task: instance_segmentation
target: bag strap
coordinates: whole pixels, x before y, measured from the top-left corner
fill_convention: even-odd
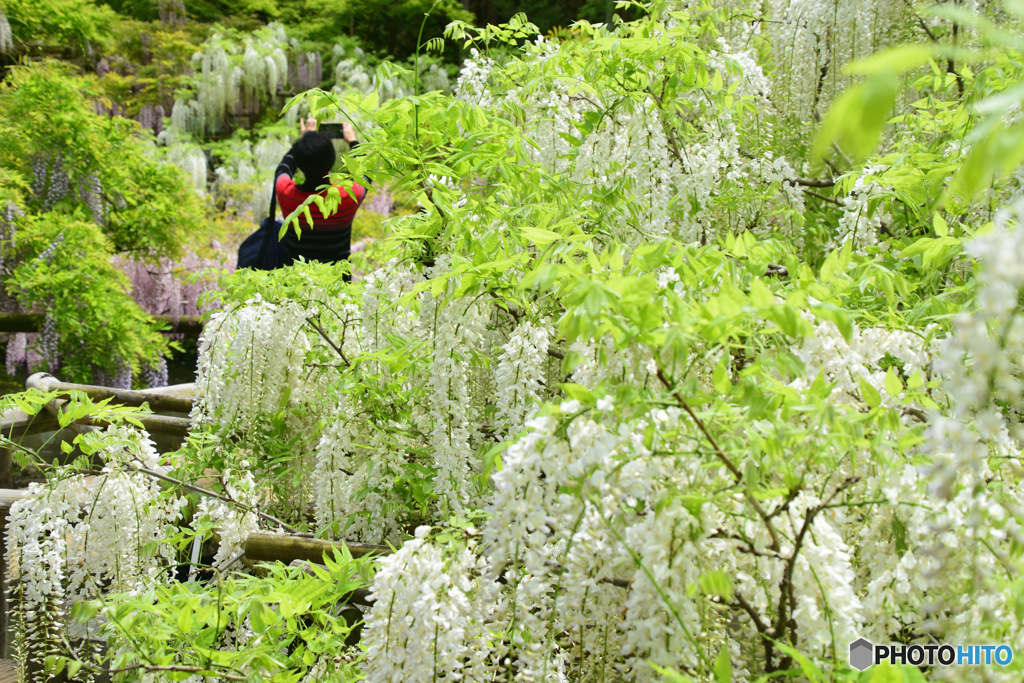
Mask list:
[[[271,239],[277,240],[277,236],[272,229],[269,233],[264,235],[262,240],[257,263],[262,270],[267,250]],[[276,198],[276,181],[278,176],[275,175],[274,182],[274,187],[272,187],[270,207],[268,217],[269,225],[273,226],[277,203]]]
[[[273,183],[271,191],[271,199],[269,212],[268,216],[272,221],[275,215],[277,205],[276,196],[276,185],[277,179],[281,174],[275,174]]]

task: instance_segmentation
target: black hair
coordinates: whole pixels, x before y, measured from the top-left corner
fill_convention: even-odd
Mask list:
[[[328,175],[333,167],[336,159],[336,154],[334,145],[330,138],[318,132],[311,131],[304,134],[293,146],[291,152],[297,165],[304,173],[308,182],[320,180]]]

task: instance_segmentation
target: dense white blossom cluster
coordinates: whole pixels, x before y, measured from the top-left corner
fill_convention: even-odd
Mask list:
[[[132,593],[169,577],[165,568],[174,561],[174,548],[161,542],[174,528],[186,500],[162,495],[158,480],[139,472],[140,468],[163,472],[159,457],[147,435],[127,427],[110,427],[104,432],[87,435],[99,449],[96,455],[103,465],[97,475],[73,475],[47,485],[32,484],[26,497],[12,505],[6,532],[7,581],[10,595],[15,599],[13,621],[19,625],[18,656],[24,668],[30,656],[34,659],[49,652],[59,633],[67,640],[67,611],[75,601],[98,596],[108,590]]]
[[[748,41],[753,37],[764,37],[772,46],[773,86],[772,99],[782,118],[805,122],[818,120],[838,93],[850,83],[850,76],[843,72],[843,66],[854,60],[864,58],[876,51],[913,38],[913,6],[901,3],[878,3],[867,0],[840,0],[830,4],[809,0],[773,0],[767,3],[755,3],[739,0],[730,4],[739,12],[761,17],[761,21],[748,23],[735,22],[730,25],[736,33],[734,40]]]
[[[833,322],[817,322],[813,336],[806,337],[794,351],[804,364],[806,375],[793,381],[792,386],[805,391],[821,373],[833,387],[830,397],[838,403],[863,402],[861,382],[866,382],[880,393],[883,405],[897,406],[898,396],[893,396],[886,388],[886,377],[890,368],[900,367],[902,374],[908,378],[920,372],[922,377],[930,375],[935,351],[931,342],[927,340],[928,330],[922,330],[918,333],[905,330],[890,330],[882,328],[859,328],[854,324],[848,341]]]
[[[514,330],[509,339],[502,347],[495,373],[495,384],[497,388],[497,418],[507,434],[514,434],[523,428],[525,418],[530,409],[541,401],[545,387],[547,355],[551,341],[551,335],[546,324],[535,325],[529,321],[525,321]]]
[[[352,404],[344,397],[333,410],[333,421],[321,438],[316,451],[313,494],[318,528],[330,530],[333,535],[368,542],[397,542],[403,537],[402,502],[394,489],[394,483],[404,472],[409,463],[406,448],[413,445],[400,438],[386,438],[380,429],[388,427],[360,419]]]
[[[260,503],[258,486],[249,469],[249,463],[243,460],[238,463],[238,469],[226,468],[219,476],[224,485],[225,495],[231,502],[204,496],[200,501],[192,524],[209,523],[218,530],[219,538],[218,548],[214,558],[213,567],[220,567],[232,560],[242,551],[247,537],[259,529],[259,521],[257,512]]]
[[[318,526],[339,537],[375,543],[398,542],[404,533],[403,500],[393,483],[412,465],[412,453],[423,446],[414,434],[393,431],[397,418],[410,410],[403,397],[384,391],[380,396],[341,395],[331,411],[330,421],[316,449],[313,494]],[[406,265],[392,262],[366,276],[363,298],[359,305],[348,300],[343,303],[346,318],[343,350],[350,358],[361,352],[373,354],[385,351],[395,337],[413,338],[420,318],[411,307],[395,305],[423,279]],[[385,374],[384,381],[393,379]]]
[[[278,95],[279,91],[289,81],[289,63],[286,53],[290,45],[283,25],[274,23],[250,35],[241,45],[218,34],[212,35],[192,57],[192,66],[195,72],[195,98],[180,98],[176,100],[171,115],[173,126],[179,130],[193,132],[200,135],[219,131],[228,116],[257,113],[263,105]]]
[[[456,553],[446,552],[428,541],[429,527],[419,527],[414,540],[407,543],[396,553],[382,561],[375,583],[374,605],[366,615],[363,639],[367,643],[365,672],[367,680],[375,683],[388,681],[431,682],[438,680],[457,680],[478,681],[490,680],[504,653],[494,630],[500,628],[495,617],[503,612],[500,584],[485,574],[486,566],[469,545]]]
[[[457,97],[483,108],[489,108],[493,103],[493,94],[489,85],[489,78],[496,65],[494,60],[480,53],[476,48],[472,48],[468,59],[463,62],[455,88],[454,93]]]
[[[667,457],[658,453],[678,451],[695,431],[681,409],[657,409],[635,422],[616,423],[612,400],[601,400],[596,412],[569,419],[565,428],[557,415],[530,419],[528,432],[505,451],[502,470],[493,476],[494,490],[482,548],[488,575],[503,585],[504,612],[494,613],[491,629],[505,631],[505,645],[495,644],[495,655],[508,646],[509,661],[492,663],[495,671],[515,671],[517,680],[565,680],[581,672],[586,678],[651,676],[649,663],[686,670],[730,642],[726,635],[744,629],[747,635],[732,639],[736,662],[743,662],[737,643],[759,639],[755,629],[728,599],[740,594],[759,619],[769,623],[781,597],[777,591],[794,549],[791,540],[774,553],[769,546],[769,536],[739,500],[715,503],[673,496],[672,490],[703,490],[724,476],[692,456]],[[862,626],[865,583],[857,581],[851,547],[854,519],[818,514],[819,499],[808,493],[796,497],[778,523],[783,538],[798,539],[805,524],[810,529],[790,570],[803,651],[825,654],[834,642],[855,638]],[[375,579],[374,627],[365,634],[372,656],[368,672],[396,672],[420,645],[412,641],[396,651],[394,637],[378,626],[386,605],[396,615],[411,605],[400,601],[390,572]],[[404,582],[420,571],[393,557],[387,567],[405,569]],[[559,408],[562,416],[579,414],[581,405],[570,401]],[[404,548],[422,555],[421,540]],[[742,538],[751,538],[752,550],[744,552]],[[737,514],[740,520],[738,533],[730,530]],[[743,676],[742,665],[735,665],[734,674]],[[722,610],[723,599],[736,611]],[[417,669],[399,669],[408,676]]]
[[[882,186],[871,177],[884,168],[880,167],[868,167],[857,177],[849,194],[842,199],[842,215],[838,224],[837,236],[840,243],[851,241],[858,250],[878,243],[880,233],[891,218],[884,213],[885,209],[877,201],[871,202],[882,194]]]
[[[225,209],[257,224],[268,215],[272,193],[273,175],[278,164],[290,148],[292,141],[284,136],[268,136],[254,143],[243,141],[234,142],[228,159],[214,170],[214,179],[209,188],[211,193],[222,203]],[[203,173],[205,178],[206,168],[204,159]]]
[[[201,148],[196,145],[178,142],[173,144],[168,144],[168,160],[184,172],[194,190],[201,196],[205,196],[208,188],[208,161]],[[169,142],[165,134],[164,142]]]
[[[258,297],[237,310],[225,310],[214,314],[205,328],[199,344],[200,354],[192,419],[198,424],[209,424],[224,430],[258,430],[266,427],[269,417],[291,406],[314,401],[318,391],[303,363],[309,344],[305,329],[307,319],[315,312],[295,302],[268,303]]]
[[[766,118],[756,122],[761,147],[750,149],[750,111],[772,111],[771,82],[749,50],[735,49],[721,37],[702,63],[690,65],[687,69],[702,69],[719,83],[718,88],[729,93],[730,106],[708,99],[706,91],[692,90],[669,104],[653,93],[627,97],[611,91],[603,102],[573,83],[590,78],[572,66],[572,51],[565,45],[539,39],[526,61],[534,81],[522,87],[523,74],[502,72],[489,57],[474,53],[464,64],[454,93],[463,100],[485,108],[500,106],[499,94],[523,109],[528,135],[538,146],[529,150],[533,160],[553,172],[568,174],[578,188],[587,188],[593,196],[616,191],[637,198],[627,206],[643,218],[625,212],[625,205],[601,206],[603,217],[632,244],[663,236],[704,243],[728,230],[749,229],[765,234],[780,227],[792,229],[803,206],[803,191],[791,180],[798,175],[789,162],[772,151],[772,125]],[[760,201],[735,202],[738,193],[748,193],[751,185],[764,189]],[[599,125],[583,135],[580,130],[599,113]],[[580,199],[584,208],[595,206],[595,199],[585,196]],[[654,71],[643,77],[657,79]]]
[[[440,297],[428,296],[422,301],[420,327],[421,335],[430,342],[429,400],[414,417],[429,434],[433,462],[437,469],[434,485],[444,507],[459,513],[471,496],[471,458],[475,454],[473,426],[480,422],[470,398],[472,355],[489,351],[484,345],[487,339],[485,326],[488,315],[485,307],[476,302],[459,299],[447,301]],[[434,268],[435,277],[447,271],[447,258],[440,258]]]

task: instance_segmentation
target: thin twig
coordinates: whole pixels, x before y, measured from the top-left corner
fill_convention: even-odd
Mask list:
[[[810,190],[803,190],[803,194],[809,195],[813,197],[826,202],[831,203],[837,206],[844,206],[841,202],[835,199]]]
[[[244,505],[228,497],[219,494],[213,491],[187,483],[183,481],[143,467],[136,467],[139,472],[160,480],[162,480],[198,494],[214,498],[230,504],[235,505],[246,511],[254,512],[261,518],[276,524],[288,532],[295,533],[296,529],[279,519],[271,515]]]
[[[737,534],[727,533],[719,529],[708,535],[708,538],[715,539],[720,539],[737,541],[743,545],[737,548],[738,551],[751,555],[760,557],[777,558],[777,554],[764,552],[756,549],[749,540],[742,537]]]
[[[340,357],[345,366],[351,366],[341,347],[336,344],[327,334],[319,324],[314,317],[311,316],[306,318],[307,323],[321,336]]]
[[[796,598],[793,582],[793,574],[795,570],[796,561],[811,525],[818,514],[825,510],[838,495],[860,480],[857,476],[848,478],[841,484],[823,501],[814,507],[808,510],[793,545],[793,550],[785,564],[784,574],[780,584],[781,598],[777,615],[771,636],[775,640],[782,640],[787,628],[791,637],[790,644],[795,646],[795,629],[791,623],[793,614],[796,610]],[[780,662],[777,670],[787,669],[792,660],[788,654]]]
[[[836,183],[834,178],[817,179],[811,178],[795,178],[791,179],[787,179],[787,181],[795,185],[806,187],[824,188],[829,187],[833,187]]]
[[[904,2],[911,11],[918,23],[928,36],[930,40],[937,43],[938,42],[938,38],[923,19],[914,8],[910,0],[904,0]]]
[[[222,572],[229,568],[244,557],[245,557],[245,552],[246,551],[242,550],[234,556],[221,566],[217,568]]]
[[[660,365],[657,369],[657,376],[662,383],[670,392],[680,406],[684,409],[713,448],[717,457],[733,475],[738,484],[744,485],[744,478],[741,471],[722,449],[699,416],[693,410],[685,399],[674,387],[664,373]],[[780,547],[780,541],[771,519],[757,500],[756,500],[744,486],[747,500],[764,523],[772,539],[770,549],[778,551]]]
[[[748,615],[751,619],[759,633],[763,635],[767,635],[767,628],[760,616],[750,603],[738,591],[734,595],[734,606],[738,607]]]
[[[914,418],[921,423],[927,423],[927,414],[923,411],[915,407],[909,406],[903,406],[901,409],[901,415],[908,415]]]
[[[143,669],[147,672],[157,672],[161,671],[176,672],[196,673],[213,670],[209,667],[186,666],[176,665],[164,665],[162,666],[141,664],[129,666],[113,669],[101,669],[96,673],[113,674]],[[231,681],[246,681],[245,677],[238,676],[219,672],[214,672],[216,677]]]

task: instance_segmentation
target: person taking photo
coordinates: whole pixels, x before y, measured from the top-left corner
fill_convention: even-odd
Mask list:
[[[339,135],[352,148],[358,145],[354,129],[349,122],[340,124],[340,130],[318,130],[317,120],[310,118],[300,122],[300,137],[286,154],[275,171],[274,187],[278,205],[285,216],[294,211],[315,193],[325,198],[331,185],[329,175],[336,161],[336,152],[333,139]],[[355,183],[349,190],[336,184],[341,200],[336,210],[325,217],[315,202],[308,205],[312,224],[301,214],[296,224],[292,224],[286,234],[288,257],[287,265],[301,258],[305,260],[332,263],[348,259],[350,253],[352,222],[367,192],[367,188]],[[295,183],[296,170],[302,170],[304,177],[302,184]]]

